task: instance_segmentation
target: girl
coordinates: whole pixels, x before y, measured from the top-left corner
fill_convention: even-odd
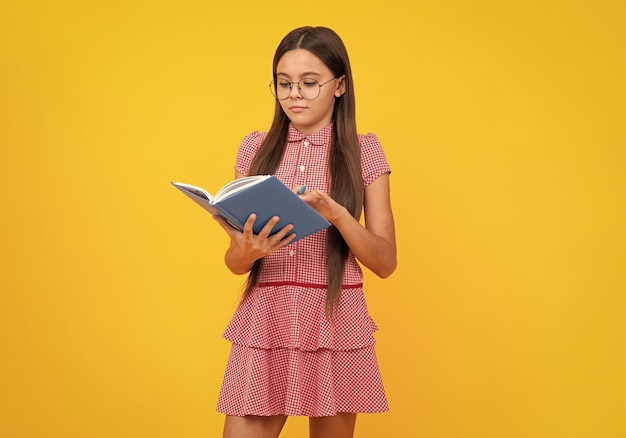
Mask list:
[[[243,139],[236,158],[235,175],[273,174],[296,191],[307,188],[301,198],[328,219],[333,226],[289,245],[294,236],[289,225],[273,236],[267,237],[279,218],[272,218],[258,235],[252,233],[255,215],[250,216],[242,232],[237,231],[218,215],[214,217],[230,236],[230,245],[225,254],[225,264],[235,274],[249,273],[244,295],[224,335],[232,345],[218,403],[218,412],[226,413],[223,438],[277,438],[288,415],[309,416],[310,438],[345,438],[353,436],[357,413],[386,411],[388,407],[375,354],[373,333],[377,328],[369,315],[363,293],[361,264],[383,278],[389,276],[396,268],[396,249],[394,223],[390,203],[389,166],[375,134],[358,135],[356,131],[354,89],[348,56],[342,41],[334,31],[323,27],[302,27],[294,30],[284,37],[274,55],[271,90],[276,100],[274,120],[268,133],[253,132]],[[362,210],[365,215],[365,227],[358,221]]]

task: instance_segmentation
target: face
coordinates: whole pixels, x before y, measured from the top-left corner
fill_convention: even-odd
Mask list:
[[[281,107],[296,129],[306,135],[317,132],[329,125],[332,120],[335,98],[340,97],[345,91],[345,76],[335,79],[330,69],[316,56],[304,49],[295,49],[287,52],[282,56],[277,64],[277,81],[297,82],[306,78],[314,79],[321,84],[327,83],[321,87],[319,97],[313,100],[304,99],[298,90],[298,85],[294,84],[287,99],[279,100]],[[307,86],[304,82],[299,85],[303,88]]]

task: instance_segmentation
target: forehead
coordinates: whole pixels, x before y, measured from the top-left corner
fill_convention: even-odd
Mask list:
[[[316,74],[321,76],[325,76],[330,73],[330,69],[323,63],[321,59],[309,51],[304,49],[295,49],[286,52],[278,61],[276,70],[278,75],[295,78],[304,75]]]

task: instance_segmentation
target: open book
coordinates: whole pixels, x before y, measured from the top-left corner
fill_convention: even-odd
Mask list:
[[[241,231],[250,214],[254,213],[258,216],[253,227],[253,232],[257,235],[272,216],[279,216],[280,220],[274,227],[270,235],[276,233],[289,223],[294,226],[290,234],[295,232],[296,236],[292,243],[330,226],[330,223],[273,175],[260,175],[240,178],[230,182],[224,186],[214,195],[199,187],[179,182],[172,182],[173,185],[210,213],[224,217],[232,226]]]

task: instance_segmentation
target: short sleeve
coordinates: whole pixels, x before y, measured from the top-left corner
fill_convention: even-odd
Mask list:
[[[361,157],[362,175],[364,187],[366,187],[384,173],[390,173],[391,169],[380,143],[376,135],[372,133],[364,135],[359,135],[360,146],[361,150]]]
[[[252,161],[265,137],[265,133],[254,131],[244,137],[240,144],[235,161],[235,170],[244,175],[248,175],[249,169]]]

